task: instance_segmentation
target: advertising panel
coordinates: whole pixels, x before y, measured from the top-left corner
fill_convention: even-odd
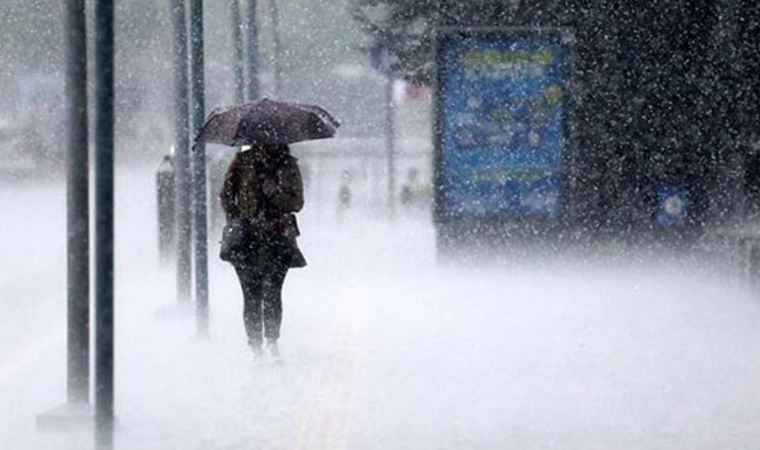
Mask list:
[[[565,56],[560,35],[556,33],[467,33],[444,33],[439,38],[437,51],[438,71],[438,129],[438,180],[440,190],[438,213],[448,217],[503,218],[556,218],[562,215],[565,205],[563,192],[564,154],[563,111],[564,89],[562,67]]]

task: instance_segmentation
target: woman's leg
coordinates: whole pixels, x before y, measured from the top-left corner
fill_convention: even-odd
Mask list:
[[[243,294],[243,319],[248,339],[249,345],[255,350],[260,350],[262,342],[262,282],[261,274],[249,267],[245,266],[235,266],[241,286]]]
[[[280,336],[280,330],[282,319],[282,289],[288,268],[283,266],[272,268],[263,278],[262,294],[263,300],[264,334],[267,339],[270,343],[276,343]]]

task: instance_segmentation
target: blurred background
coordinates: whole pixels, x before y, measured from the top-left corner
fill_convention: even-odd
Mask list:
[[[322,105],[342,121],[338,137],[348,141],[326,144],[343,149],[359,146],[385,152],[385,91],[389,76],[393,85],[395,116],[393,136],[400,140],[396,195],[400,195],[403,180],[413,177],[431,183],[433,51],[431,30],[439,26],[563,27],[574,30],[572,71],[566,79],[570,168],[575,173],[572,188],[579,223],[596,231],[618,233],[651,228],[660,184],[680,186],[689,194],[688,227],[699,232],[707,225],[755,214],[760,208],[758,137],[759,58],[757,46],[760,13],[754,3],[740,0],[647,2],[627,6],[604,0],[589,3],[557,0],[499,2],[326,0],[291,2],[257,2],[259,94]],[[64,80],[63,4],[37,1],[5,0],[0,10],[1,94],[4,101],[0,108],[1,172],[18,174],[43,166],[48,174],[60,173],[63,163]],[[173,144],[172,30],[170,2],[138,0],[116,4],[116,161],[159,161]],[[206,109],[236,102],[230,2],[208,2],[205,8]],[[405,164],[404,153],[421,155],[422,164]],[[356,180],[358,176],[340,163],[334,170]],[[239,3],[244,18],[248,2]]]
[[[279,56],[280,86],[275,88],[274,30],[268,2],[258,2],[260,94],[322,105],[341,119],[340,137],[349,138],[381,137],[384,120],[384,97],[385,76],[372,68],[366,49],[371,39],[352,18],[349,1],[296,1],[278,2],[280,20],[278,29],[281,49]],[[64,86],[65,50],[63,14],[65,4],[8,0],[0,9],[0,50],[3,60],[0,79],[4,101],[0,113],[4,127],[23,127],[37,139],[40,153],[63,155],[65,108]],[[115,13],[117,129],[118,160],[123,161],[144,158],[156,160],[173,144],[172,117],[172,32],[169,2],[141,1],[118,2]],[[228,2],[207,2],[204,11],[207,109],[235,103],[230,8]],[[429,95],[399,82],[397,94],[402,103],[424,110]],[[399,136],[427,136],[431,131],[419,114],[409,114],[417,122],[399,121]]]

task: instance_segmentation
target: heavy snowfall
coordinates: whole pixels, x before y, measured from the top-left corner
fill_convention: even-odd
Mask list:
[[[177,155],[176,27],[170,9],[195,0],[117,2],[115,10],[114,345],[114,447],[120,449],[274,450],[287,449],[643,449],[745,450],[760,440],[760,224],[759,54],[750,43],[760,36],[760,9],[746,2],[712,1],[619,5],[545,0],[533,2],[358,0],[205,2],[205,110],[261,96],[322,105],[342,122],[334,138],[291,145],[303,175],[306,203],[298,215],[299,245],[309,265],[287,272],[280,355],[255,356],[246,342],[241,287],[232,266],[218,258],[222,219],[218,199],[222,173],[235,149],[207,145],[209,329],[199,333],[195,300],[181,296],[176,252],[161,245],[157,171],[164,155]],[[65,7],[40,1],[2,0],[0,22],[0,144],[0,449],[95,449],[93,410],[96,366],[90,364],[90,402],[81,414],[50,415],[67,402],[67,135]],[[90,78],[90,203],[95,206],[95,83]],[[456,38],[459,28],[480,28],[448,47],[430,37],[446,28]],[[95,2],[85,0],[90,58],[94,51]],[[250,56],[253,17],[258,25],[257,59]],[[463,218],[473,229],[445,228],[446,220]],[[510,95],[494,96],[501,78],[508,79]],[[532,198],[516,207],[502,197]],[[527,101],[539,90],[545,103]],[[555,30],[562,39],[541,42]],[[529,172],[547,183],[525,181]],[[238,79],[234,63],[246,65]]]

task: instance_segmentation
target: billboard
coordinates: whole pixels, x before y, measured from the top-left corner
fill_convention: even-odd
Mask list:
[[[564,94],[563,65],[565,54],[560,33],[534,32],[468,32],[440,32],[437,44],[437,146],[438,216],[509,219],[524,218],[557,218],[563,214],[565,206],[564,183]]]

